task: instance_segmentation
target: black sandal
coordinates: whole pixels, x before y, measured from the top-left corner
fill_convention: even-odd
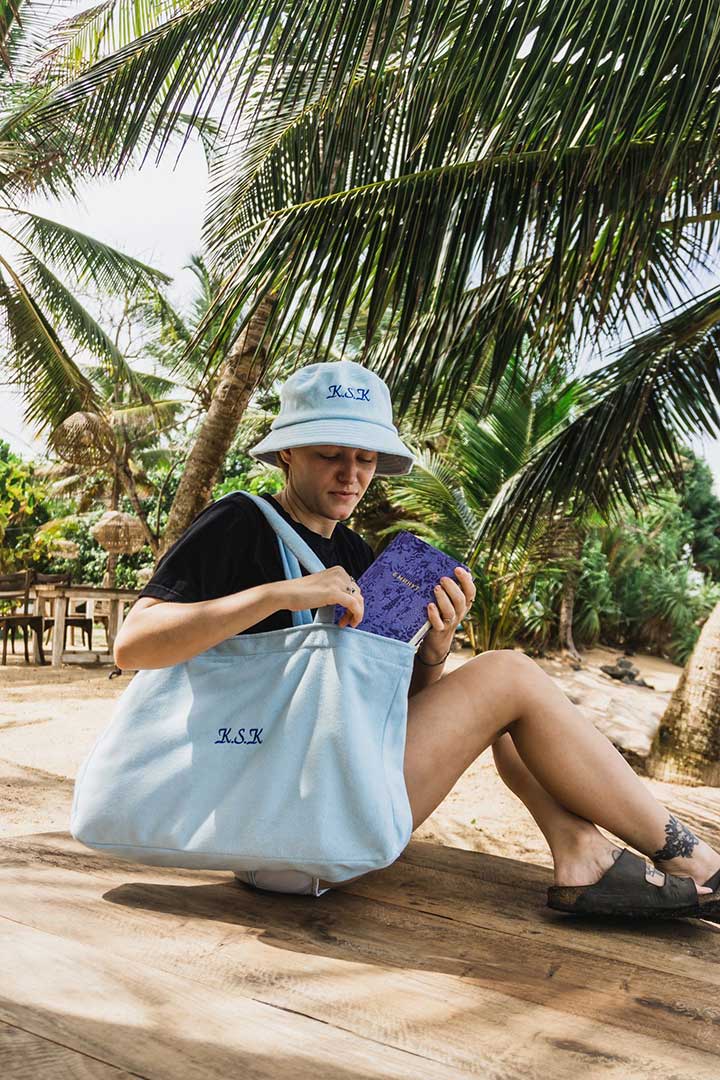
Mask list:
[[[625,848],[612,865],[595,884],[579,886],[549,886],[547,892],[547,906],[555,910],[592,915],[611,915],[625,917],[655,917],[659,918],[690,917],[709,918],[720,914],[720,871],[709,880],[708,886],[715,888],[712,893],[698,894],[694,878],[666,873],[662,887],[652,884],[646,878],[647,860]]]

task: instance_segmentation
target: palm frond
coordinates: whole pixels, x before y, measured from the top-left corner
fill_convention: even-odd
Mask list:
[[[20,21],[20,9],[23,0],[1,0],[0,5],[0,59],[7,68],[11,68],[11,57],[9,49],[9,40],[13,29]]]
[[[446,460],[442,454],[422,448],[412,447],[417,459],[411,473],[402,477],[402,482],[393,485],[392,497],[394,505],[412,515],[412,530],[431,542],[441,534],[445,541],[445,551],[461,559],[466,556],[467,537],[473,534],[479,523],[466,498],[458,479],[454,463]],[[396,522],[379,532],[379,536],[389,536],[400,530],[408,527],[408,520]],[[416,513],[422,506],[422,514]]]
[[[125,46],[151,27],[162,18],[187,7],[187,3],[170,0],[103,0],[81,11],[76,11],[66,18],[54,24],[46,36],[45,47],[34,63],[32,73],[36,80],[47,84],[68,80],[99,60]]]
[[[146,288],[154,291],[162,283],[168,283],[172,280],[170,276],[121,251],[78,230],[29,211],[6,207],[19,220],[17,235],[19,239],[40,254],[42,258],[74,278],[78,283],[91,283],[100,290],[110,293]]]
[[[178,414],[187,406],[187,402],[181,399],[159,399],[140,405],[132,403],[124,405],[112,405],[110,412],[111,421],[114,426],[122,427],[135,436],[146,434],[153,437],[157,425],[167,426],[178,419]]]
[[[661,482],[676,480],[682,467],[678,449],[679,441],[702,431],[715,436],[720,432],[720,289],[710,290],[629,343],[614,360],[578,383],[578,415],[558,432],[551,433],[522,470],[499,491],[483,522],[482,533],[490,538],[520,537],[540,516],[559,505],[571,503],[578,514],[594,508],[603,513],[616,513],[627,503],[636,510],[648,494],[658,494]]]
[[[82,304],[45,264],[30,252],[25,252],[22,261],[23,270],[35,297],[43,300],[46,311],[52,314],[56,325],[70,335],[75,343],[88,349],[95,356],[105,360],[110,380],[126,383],[133,394],[146,403],[152,403],[152,397],[110,337]]]
[[[9,337],[11,347],[5,358],[5,366],[23,392],[26,406],[23,419],[39,433],[58,424],[73,412],[81,410],[98,411],[100,404],[91,382],[85,377],[67,351],[63,343],[18,273],[6,259],[0,255],[0,266],[7,276],[7,282],[0,273],[0,307]]]

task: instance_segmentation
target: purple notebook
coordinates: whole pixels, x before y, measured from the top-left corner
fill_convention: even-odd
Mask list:
[[[356,628],[414,644],[419,643],[431,626],[427,616],[427,605],[435,600],[433,589],[443,575],[459,583],[454,571],[455,567],[465,565],[404,529],[398,533],[358,580],[364,598],[364,617]],[[336,604],[334,619],[336,624],[347,608]]]

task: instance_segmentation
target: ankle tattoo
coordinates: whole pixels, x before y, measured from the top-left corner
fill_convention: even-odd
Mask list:
[[[654,853],[651,857],[654,862],[665,861],[678,857],[690,857],[694,849],[699,842],[699,838],[694,835],[690,829],[677,819],[674,815],[670,814],[669,819],[665,826],[666,841],[664,846]]]

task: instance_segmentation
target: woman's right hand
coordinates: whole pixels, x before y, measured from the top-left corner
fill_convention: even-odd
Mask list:
[[[362,620],[364,613],[364,600],[359,586],[342,566],[337,565],[319,572],[288,580],[287,585],[288,600],[287,609],[292,610],[314,609],[330,604],[339,604],[347,609],[338,622],[339,626],[357,626]],[[356,589],[354,593],[347,592],[352,588]]]

